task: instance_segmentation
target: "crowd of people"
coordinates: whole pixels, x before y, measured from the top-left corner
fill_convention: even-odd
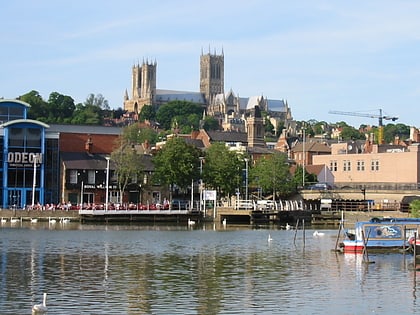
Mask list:
[[[27,206],[25,210],[50,211],[54,211],[58,210],[62,211],[79,210],[81,209],[86,210],[170,210],[170,204],[165,197],[163,203],[140,204],[132,203],[108,203],[108,207],[106,207],[106,204],[87,203],[83,203],[83,205],[77,204],[73,204],[69,201],[63,203],[53,204],[54,203],[42,205],[39,203],[32,205]]]

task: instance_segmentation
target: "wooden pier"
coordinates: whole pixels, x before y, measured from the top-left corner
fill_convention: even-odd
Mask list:
[[[192,212],[188,210],[78,210],[81,222],[148,222],[186,222],[190,219],[199,222],[202,220],[202,216],[200,212]]]
[[[226,223],[237,223],[260,224],[264,223],[285,224],[287,223],[292,224],[304,220],[309,223],[316,225],[325,225],[329,224],[338,225],[341,219],[340,213],[331,211],[309,210],[290,210],[286,211],[266,210],[238,210],[222,207],[217,209],[216,221],[221,222],[226,219]]]

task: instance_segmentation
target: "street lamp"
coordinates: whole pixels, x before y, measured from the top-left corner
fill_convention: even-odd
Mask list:
[[[105,210],[108,211],[108,207],[109,189],[109,171],[110,157],[107,156],[106,158],[107,162],[106,169],[106,188],[105,205]]]
[[[202,177],[203,167],[203,163],[204,157],[199,157],[200,163],[200,182],[199,186],[200,202],[199,209],[201,213],[202,208],[203,194],[203,181]],[[205,205],[204,207],[204,212],[205,210]]]
[[[306,160],[305,151],[305,137],[306,139],[305,130],[305,126],[303,126],[303,144],[302,149],[303,153],[302,160],[302,186],[303,190],[305,186],[305,164]]]
[[[37,158],[35,155],[33,158],[33,179],[32,196],[32,209],[34,209],[35,198],[36,180],[36,170]]]
[[[248,200],[248,163],[249,159],[248,158],[244,158],[245,164],[246,162],[245,177],[245,199],[247,203]]]

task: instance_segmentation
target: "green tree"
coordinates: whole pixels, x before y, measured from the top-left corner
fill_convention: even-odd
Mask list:
[[[308,184],[312,184],[318,182],[317,177],[315,174],[311,174],[307,172],[304,174],[303,173],[303,168],[301,165],[297,165],[296,168],[295,172],[293,175],[293,181],[295,185],[295,187],[302,187],[303,181],[303,176],[304,175],[304,180],[305,186]]]
[[[186,188],[191,184],[192,180],[199,178],[199,162],[200,151],[195,147],[186,143],[184,139],[176,137],[166,140],[166,144],[161,148],[153,158],[153,161],[155,168],[153,176],[154,180],[163,184],[169,185],[171,194],[170,199],[172,201],[172,194],[175,187],[176,186],[182,189]]]
[[[346,126],[342,126],[341,136],[343,140],[361,140],[365,139],[365,135],[355,128],[354,127],[345,125]]]
[[[73,98],[69,96],[63,95],[57,92],[52,92],[49,97],[48,102],[48,123],[70,123],[72,119],[73,114],[76,108],[74,102]]]
[[[102,94],[97,94],[96,97],[93,93],[89,94],[84,103],[85,106],[93,106],[103,110],[110,110],[110,107],[108,102],[104,97]]]
[[[404,140],[410,137],[410,127],[406,125],[402,124],[388,124],[383,127],[383,134],[385,143],[391,143],[394,141],[395,137],[399,137],[400,140]]]
[[[144,164],[142,160],[143,155],[137,153],[132,147],[132,146],[126,143],[122,143],[118,148],[111,153],[111,160],[115,167],[115,175],[117,180],[117,184],[120,192],[121,203],[126,188],[128,184],[133,183],[139,183],[143,177],[144,168]]]
[[[207,131],[219,130],[220,128],[219,122],[213,117],[209,116],[206,116],[203,121],[203,129]]]
[[[414,200],[409,204],[410,212],[410,216],[415,218],[419,218],[420,216],[420,200]]]
[[[297,189],[290,173],[287,154],[279,152],[275,152],[270,156],[266,156],[262,157],[256,161],[254,166],[250,170],[250,179],[253,185],[260,187],[265,195],[271,192],[273,200],[277,197],[287,197]]]
[[[230,195],[235,193],[236,188],[241,187],[241,168],[244,163],[237,153],[229,150],[224,143],[213,143],[207,150],[205,156],[205,161],[203,165],[203,180],[206,186],[216,190],[219,197]]]
[[[95,105],[85,105],[80,103],[78,104],[77,104],[72,118],[70,122],[73,124],[78,124],[97,125],[101,125],[103,121],[103,115],[102,115],[100,107],[99,107]]]
[[[146,140],[151,144],[155,144],[157,140],[158,136],[157,132],[154,129],[150,128],[141,128],[139,124],[135,123],[124,128],[123,131],[122,136],[124,140],[125,143],[136,144],[141,144],[145,142]]]
[[[19,97],[18,98],[18,99],[31,105],[31,106],[28,111],[28,118],[45,122],[47,122],[47,118],[49,115],[47,104],[43,99],[39,93],[39,92],[33,90]]]
[[[162,128],[166,130],[170,130],[174,123],[176,121],[181,131],[183,127],[193,128],[197,130],[199,126],[199,122],[203,112],[203,108],[199,105],[194,103],[183,101],[172,101],[160,106],[156,114],[156,119],[160,124]]]
[[[144,121],[146,120],[151,121],[155,120],[156,116],[156,112],[153,106],[151,105],[146,105],[144,106],[143,106],[139,114],[139,119],[140,121]]]

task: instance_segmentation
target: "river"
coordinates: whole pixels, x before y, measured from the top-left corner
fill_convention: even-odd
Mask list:
[[[363,263],[360,255],[334,252],[338,230],[321,230],[325,235],[313,236],[313,230],[284,230],[273,227],[255,228],[250,226],[172,225],[95,225],[75,223],[62,224],[24,223],[12,224],[8,222],[0,226],[1,259],[0,264],[0,314],[31,314],[31,306],[42,301],[42,293],[47,292],[48,314],[396,314],[420,314],[420,309],[417,300],[420,274],[413,269],[413,256],[398,253],[369,255],[371,264]]]

